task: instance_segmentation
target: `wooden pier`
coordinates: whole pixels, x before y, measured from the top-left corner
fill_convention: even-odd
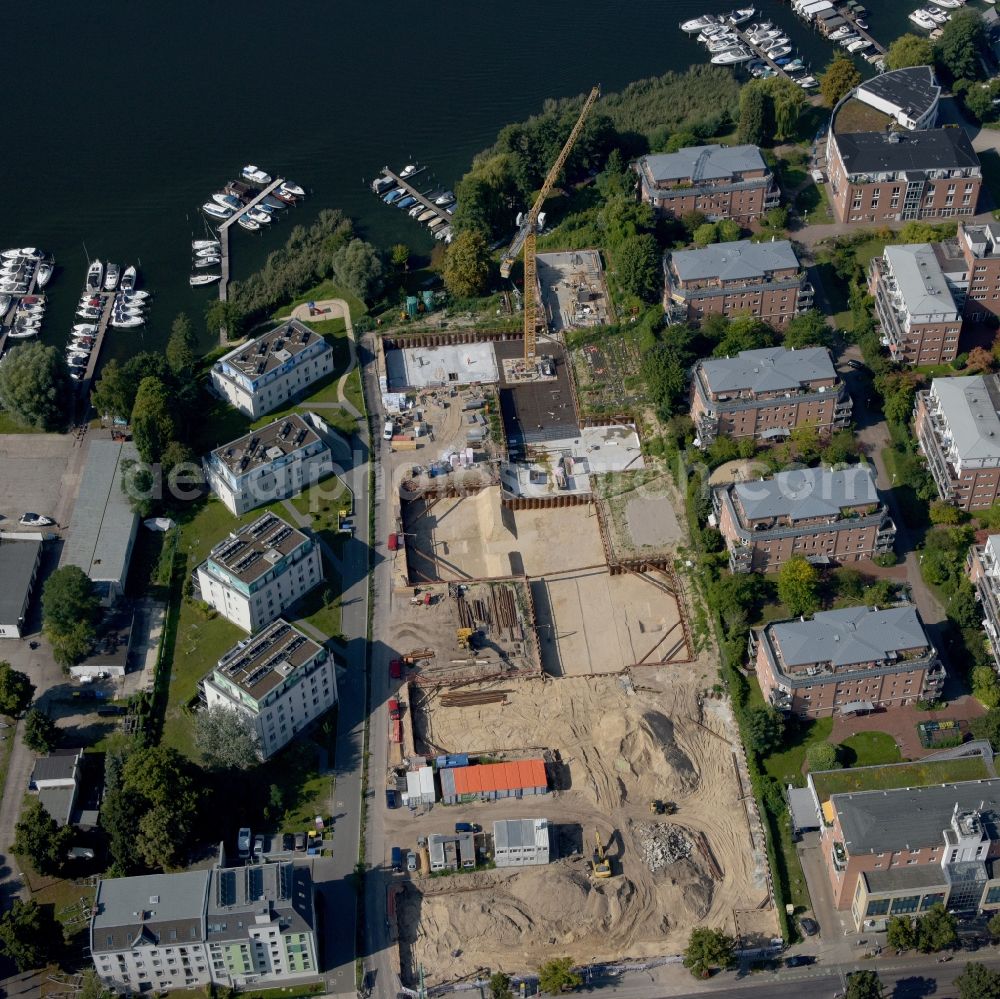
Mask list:
[[[100,354],[109,326],[112,315],[115,296],[115,292],[102,291],[95,293],[95,297],[100,297],[103,302],[102,312],[97,323],[98,328],[93,346],[89,354],[84,376],[77,384],[84,403],[84,414],[89,403],[89,391],[99,362]]]
[[[450,206],[436,204],[415,188],[409,181],[420,173],[420,170],[406,178],[402,178],[387,167],[383,167],[383,175],[390,177],[399,187],[403,187],[407,193],[426,208],[435,212],[437,218],[442,218],[446,223],[451,224],[451,216],[445,209]],[[435,220],[429,219],[425,224]],[[396,206],[390,203],[390,207]]]
[[[28,289],[25,293],[12,295],[12,302],[6,313],[0,315],[0,357],[2,357],[7,347],[9,330],[13,324],[15,314],[22,299],[36,294],[36,285],[38,269],[43,260],[37,261],[28,285]],[[28,342],[33,338],[24,338],[24,342]],[[7,293],[0,293],[2,295]]]
[[[868,42],[875,50],[879,57],[887,55],[887,49],[883,46],[870,34],[868,30],[861,27],[857,24],[857,18],[853,11],[845,9],[838,10],[838,14],[843,18],[860,37]],[[847,52],[848,56],[855,54]],[[862,58],[867,58],[867,56],[862,56]]]
[[[253,209],[266,197],[279,187],[284,181],[284,177],[278,177],[241,210],[236,212],[227,219],[222,222],[218,228],[221,252],[221,276],[218,286],[219,298],[222,302],[227,300],[227,290],[230,277],[229,244],[229,229],[241,217]]]
[[[780,66],[771,58],[756,44],[750,40],[748,34],[741,28],[735,26],[734,30],[741,43],[754,53],[757,58],[764,62],[769,67],[778,73],[795,82],[789,73],[784,68]],[[804,93],[808,95],[808,91],[802,88]]]

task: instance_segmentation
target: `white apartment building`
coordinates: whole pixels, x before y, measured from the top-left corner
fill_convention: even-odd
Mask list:
[[[302,415],[290,414],[221,447],[207,455],[202,464],[209,487],[237,517],[257,507],[289,497],[313,484],[333,471],[333,462],[331,452],[317,431],[329,432],[327,425],[315,414],[308,412]]]
[[[309,386],[333,371],[333,351],[326,339],[294,318],[277,328],[230,351],[214,364],[211,371],[211,382],[216,391],[237,409],[254,420],[292,399],[301,396]]]
[[[215,869],[99,880],[90,925],[90,949],[97,975],[111,989],[138,993],[200,988],[211,983],[237,987],[289,981],[316,975],[318,968],[313,885],[308,867],[287,862],[255,864],[233,868],[222,867],[221,862]]]
[[[513,867],[549,864],[550,852],[549,825],[546,818],[535,819],[511,819],[494,821],[493,826],[494,850],[494,859],[497,867]]]
[[[321,716],[335,704],[338,698],[334,659],[326,649],[283,620],[278,619],[255,636],[239,643],[220,659],[215,669],[202,680],[202,688],[207,708],[218,705],[243,714],[249,719],[257,736],[260,759],[266,760],[284,746],[309,724]]]
[[[266,513],[216,545],[196,571],[196,583],[200,598],[229,620],[252,633],[273,621],[308,591],[324,580],[320,550],[313,540],[272,513]]]

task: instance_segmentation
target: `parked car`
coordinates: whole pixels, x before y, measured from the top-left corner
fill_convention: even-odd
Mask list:
[[[460,822],[455,824],[455,833],[475,833],[481,831],[481,828],[478,824],[465,822]]]
[[[409,851],[406,858],[407,864],[407,872],[413,872],[417,870],[417,856],[413,851]]]
[[[392,847],[391,857],[392,871],[398,873],[402,871],[402,852],[400,847]]]
[[[241,857],[245,857],[249,856],[251,847],[252,833],[250,827],[244,827],[239,829],[238,838],[238,850]]]
[[[393,421],[387,420],[384,425],[383,432],[383,439],[388,441],[391,440],[394,435],[395,430]]]
[[[800,926],[805,934],[809,936],[815,935],[819,930],[819,926],[817,922],[811,918],[805,917],[800,919]]]
[[[75,846],[68,849],[67,854],[68,859],[75,860],[93,860],[95,855],[93,849],[86,847]]]
[[[41,527],[54,525],[54,520],[48,517],[43,516],[33,512],[25,512],[19,519],[19,525],[24,526]]]
[[[304,852],[306,847],[306,836],[304,832],[298,832],[294,834],[294,849],[298,852]]]
[[[846,362],[848,366],[856,370],[864,370],[865,368],[864,363],[855,359],[850,359]]]
[[[402,663],[400,659],[391,659],[389,665],[390,678],[395,679],[402,679]]]
[[[284,833],[282,836],[282,847],[283,851],[288,852],[292,851],[295,845],[294,840],[294,836],[290,833]]]
[[[388,808],[397,808],[397,795],[395,789],[387,788],[386,791],[386,804]]]
[[[263,855],[265,846],[265,837],[261,834],[257,834],[254,840],[253,850],[254,856],[259,856]]]
[[[785,961],[785,966],[791,968],[805,966],[815,963],[816,959],[814,956],[801,954],[788,957]]]

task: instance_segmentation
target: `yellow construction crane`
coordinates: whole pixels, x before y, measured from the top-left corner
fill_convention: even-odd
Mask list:
[[[600,96],[600,86],[595,86],[586,99],[576,122],[558,156],[550,169],[530,210],[523,219],[518,232],[501,262],[501,275],[505,278],[509,277],[517,257],[523,246],[524,256],[524,361],[526,366],[534,365],[536,355],[536,346],[539,327],[536,270],[536,237],[538,216],[582,130],[589,112]]]
[[[605,850],[600,837],[599,832],[595,830],[595,853],[592,868],[594,877],[603,879],[612,877],[612,872],[610,863],[606,856]]]

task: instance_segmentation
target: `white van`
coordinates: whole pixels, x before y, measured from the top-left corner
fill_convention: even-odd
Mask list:
[[[383,434],[383,440],[391,440],[394,435],[394,424],[392,420],[387,420],[384,425]]]

